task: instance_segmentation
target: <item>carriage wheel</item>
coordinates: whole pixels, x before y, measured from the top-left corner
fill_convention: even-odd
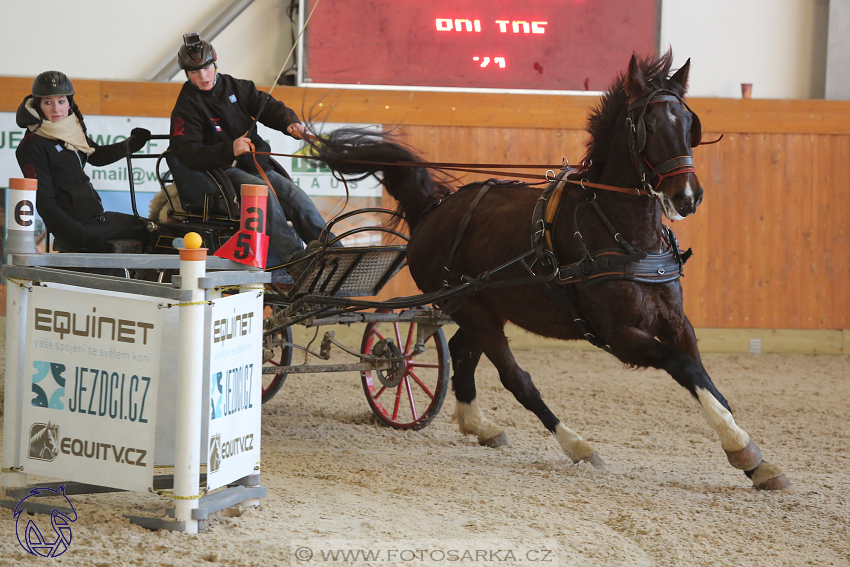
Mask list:
[[[264,367],[277,366],[290,366],[294,349],[290,346],[286,346],[285,343],[292,343],[292,331],[290,327],[286,328],[273,334],[264,336],[264,354],[263,359],[264,363]],[[264,404],[271,400],[284,384],[287,374],[263,374],[262,403]]]
[[[448,388],[450,371],[448,347],[443,331],[439,329],[425,341],[426,351],[397,364],[394,369],[361,372],[362,384],[369,404],[380,423],[399,429],[421,429],[428,425],[440,411]],[[376,322],[368,325],[364,333],[361,349],[361,353],[394,358],[410,354],[413,350],[416,339],[417,324],[412,322],[396,323]],[[379,310],[384,313],[393,311]]]

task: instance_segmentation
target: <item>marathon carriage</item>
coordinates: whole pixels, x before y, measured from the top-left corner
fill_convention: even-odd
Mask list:
[[[439,413],[449,386],[450,368],[447,342],[441,326],[452,321],[437,309],[425,306],[435,299],[430,294],[381,302],[373,299],[405,265],[405,244],[324,248],[360,232],[371,231],[406,242],[407,236],[383,225],[348,229],[292,265],[271,271],[271,283],[265,284],[264,358],[262,403],[268,402],[280,390],[289,374],[359,371],[368,404],[380,423],[399,429],[421,429]],[[147,220],[151,234],[146,251],[156,253],[177,253],[176,240],[195,231],[212,254],[240,230],[236,190],[222,171],[209,172],[205,187],[190,187],[185,169],[168,151],[160,155],[127,155],[127,165],[131,172],[133,159],[157,159],[156,172],[164,211],[157,220]],[[366,324],[360,346],[352,348],[336,340],[334,330],[327,330],[319,337],[320,326]],[[338,216],[327,223],[326,235],[352,217],[399,215],[393,210],[364,207]],[[293,343],[293,325],[316,331],[307,346]],[[162,270],[153,274],[136,272],[135,276],[162,281],[171,275]],[[117,242],[115,252],[140,252],[137,244]],[[334,349],[352,360],[346,363],[328,363]],[[132,174],[129,181],[133,214],[139,219]],[[285,176],[285,170],[272,159],[273,167]],[[153,139],[169,139],[161,134]]]

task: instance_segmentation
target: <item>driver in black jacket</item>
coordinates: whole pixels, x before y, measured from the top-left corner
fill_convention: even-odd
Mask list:
[[[217,71],[215,50],[209,43],[200,39],[197,34],[186,34],[177,58],[188,79],[182,88],[171,115],[170,148],[178,160],[190,169],[200,172],[222,167],[238,192],[242,184],[265,184],[254,164],[254,156],[244,153],[250,150],[249,142],[260,152],[269,152],[271,147],[257,134],[253,118],[259,115],[259,122],[300,140],[305,129],[295,112],[265,93],[259,91],[251,81],[237,79]],[[271,183],[276,197],[270,193],[268,201],[269,255],[268,268],[292,261],[303,249],[302,243],[318,240],[325,223],[309,196],[289,179],[271,168],[268,156],[256,155],[257,161]],[[288,227],[287,219],[294,227]]]
[[[27,96],[17,110],[16,118],[17,126],[28,129],[16,152],[16,157],[24,177],[37,179],[36,208],[48,231],[53,234],[57,244],[68,250],[78,252],[109,252],[108,241],[121,239],[138,240],[145,244],[148,235],[144,222],[131,215],[104,211],[101,200],[83,169],[86,162],[98,167],[111,164],[125,156],[125,141],[101,147],[88,137],[82,114],[74,101],[74,87],[65,74],[57,71],[47,71],[37,76],[33,83],[32,94]],[[132,152],[139,151],[150,138],[150,131],[135,127],[126,142]]]

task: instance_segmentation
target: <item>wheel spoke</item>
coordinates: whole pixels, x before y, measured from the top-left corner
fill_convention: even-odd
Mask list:
[[[423,382],[415,373],[411,371],[412,372],[408,372],[408,373],[432,400],[433,400],[434,396],[432,393]]]
[[[401,398],[401,392],[402,388],[400,383],[396,391],[395,403],[392,417],[393,421],[398,421],[398,415],[400,406]]]
[[[401,335],[400,328],[398,322],[397,322],[392,323],[395,332],[396,344],[401,348],[402,343],[401,339]]]
[[[402,353],[406,355],[410,353],[412,340],[415,333],[416,325],[415,323],[411,323],[408,330],[408,334],[405,345]]]
[[[418,421],[418,416],[415,403],[410,385],[409,379],[406,375],[403,381],[406,387],[408,394],[408,399],[410,404],[413,421],[412,422]]]

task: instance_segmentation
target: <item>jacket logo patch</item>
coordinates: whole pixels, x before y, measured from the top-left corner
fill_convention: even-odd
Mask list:
[[[61,144],[57,144],[54,146],[57,151],[57,152],[61,152],[64,149]]]
[[[28,164],[23,167],[23,173],[26,178],[35,179],[37,178],[37,174],[35,169],[34,166]]]
[[[184,135],[184,126],[185,128],[184,121],[178,117],[174,119],[174,125],[173,136],[180,136]]]
[[[237,95],[233,94],[229,96],[229,99],[231,103],[235,103],[237,100],[236,96]]]
[[[217,132],[221,132],[222,130],[219,124],[220,120],[220,118],[210,118],[213,123],[214,128]]]

